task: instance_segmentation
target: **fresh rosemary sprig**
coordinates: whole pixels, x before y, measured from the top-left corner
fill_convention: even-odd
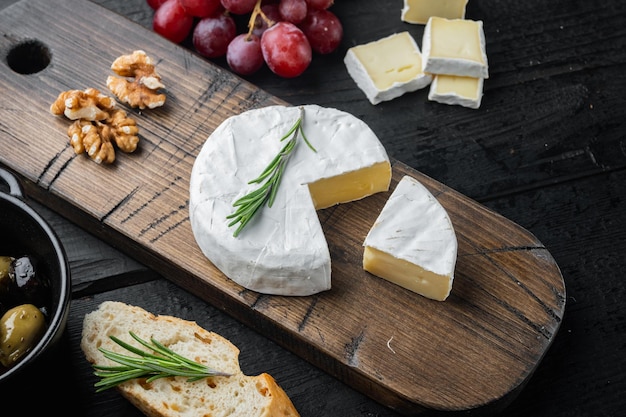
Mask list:
[[[180,376],[187,377],[190,382],[213,376],[230,376],[230,374],[212,370],[206,366],[179,355],[152,338],[151,344],[142,339],[132,332],[128,332],[134,339],[154,353],[147,352],[126,343],[112,335],[110,337],[114,342],[138,356],[131,356],[110,351],[103,348],[99,348],[105,357],[122,365],[119,366],[108,366],[92,365],[95,370],[94,374],[102,379],[94,384],[97,393],[116,386],[127,381],[138,378],[147,378],[146,382],[151,382],[162,377]]]
[[[312,151],[317,152],[316,150],[307,139],[302,127],[304,116],[304,108],[300,106],[300,116],[291,128],[280,140],[281,142],[291,137],[285,145],[260,175],[256,178],[248,182],[248,184],[260,183],[265,181],[260,187],[235,201],[232,206],[236,208],[235,212],[227,216],[227,219],[233,219],[228,225],[229,228],[238,223],[240,223],[232,236],[237,237],[241,231],[255,215],[260,208],[267,203],[268,207],[271,207],[275,199],[276,194],[281,181],[285,166],[296,145],[298,134],[300,134],[305,142]]]

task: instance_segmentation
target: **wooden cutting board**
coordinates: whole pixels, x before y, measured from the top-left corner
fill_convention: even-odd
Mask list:
[[[497,403],[523,386],[553,341],[565,310],[565,286],[559,269],[547,249],[528,231],[451,189],[394,160],[391,191],[318,212],[331,249],[333,273],[332,290],[310,297],[283,297],[262,295],[243,289],[222,275],[200,252],[193,237],[188,216],[188,180],[195,157],[209,134],[227,117],[252,108],[286,103],[144,28],[90,2],[63,0],[29,0],[16,3],[0,12],[0,54],[8,59],[0,60],[0,163],[21,175],[29,195],[162,273],[165,277],[216,306],[358,390],[402,413],[417,414],[427,410],[466,410]],[[362,241],[401,176],[410,175],[423,182],[450,213],[459,241],[457,269],[452,295],[444,302],[431,301],[362,271]],[[167,105],[156,110],[132,111],[140,127],[141,141],[137,153],[118,154],[115,164],[104,167],[73,151],[66,136],[69,120],[51,115],[48,108],[61,91],[94,87],[108,94],[105,82],[114,59],[137,49],[145,50],[156,62],[167,89]]]

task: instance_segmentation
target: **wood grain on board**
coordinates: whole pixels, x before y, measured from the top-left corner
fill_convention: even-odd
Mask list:
[[[393,409],[409,414],[430,410],[465,410],[493,403],[520,387],[530,376],[551,343],[563,317],[566,293],[560,270],[545,247],[530,232],[459,193],[397,161],[393,161],[393,179],[390,191],[318,212],[329,243],[333,265],[332,290],[309,297],[283,297],[263,295],[243,289],[221,274],[202,254],[193,239],[188,214],[188,181],[195,157],[209,134],[226,118],[252,108],[287,103],[140,26],[90,2],[65,0],[17,2],[0,12],[0,52],[5,55],[24,48],[30,52],[16,55],[25,61],[38,53],[50,59],[42,70],[28,74],[5,61],[0,62],[0,84],[5,102],[0,108],[0,163],[17,173],[25,183],[27,194],[164,275],[170,280],[245,323],[334,376]],[[424,183],[449,212],[460,244],[453,292],[446,302],[431,301],[362,271],[362,241],[395,185],[403,175],[411,175]],[[137,49],[145,50],[155,61],[167,89],[167,105],[156,110],[130,111],[137,121],[141,139],[139,149],[133,154],[118,153],[112,166],[97,165],[84,155],[75,155],[66,135],[69,120],[51,115],[48,108],[61,91],[92,87],[108,93],[105,83],[114,59]]]

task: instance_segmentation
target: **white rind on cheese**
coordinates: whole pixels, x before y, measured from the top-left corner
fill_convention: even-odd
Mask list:
[[[401,20],[413,24],[426,24],[429,18],[435,16],[450,19],[465,19],[466,7],[468,0],[404,0],[404,5],[401,11]]]
[[[280,140],[301,116],[299,107],[273,106],[248,111],[225,120],[208,138],[198,155],[192,170],[190,182],[190,220],[195,239],[205,256],[228,277],[245,288],[266,294],[287,295],[311,295],[331,288],[331,261],[328,246],[307,184],[325,178],[331,178],[381,164],[388,166],[387,190],[390,182],[390,167],[387,153],[375,134],[364,122],[348,113],[315,105],[306,105],[304,109],[303,128],[305,135],[317,152],[313,152],[300,137],[286,167],[272,208],[264,206],[237,237],[232,236],[237,226],[229,227],[226,217],[234,211],[233,202],[259,186],[247,183],[259,175],[284,145]],[[363,190],[359,198],[384,190]]]
[[[482,101],[484,80],[482,78],[462,77],[441,74],[435,76],[429,90],[428,100],[450,105],[458,105],[469,108],[478,109]]]
[[[349,48],[344,58],[346,69],[357,85],[365,94],[371,104],[375,105],[384,101],[389,101],[406,93],[421,89],[429,85],[432,79],[431,74],[425,74],[422,70],[422,56],[419,48],[413,37],[407,32],[400,32],[372,42]]]
[[[364,241],[364,269],[378,276],[429,298],[442,301],[448,297],[452,287],[457,256],[457,240],[453,226],[447,212],[435,197],[418,180],[406,175],[401,180],[386,203]]]
[[[483,22],[464,19],[448,19],[437,17],[431,17],[428,21],[424,30],[422,45],[423,59],[423,72],[433,74],[443,74],[481,78],[489,78],[488,64],[483,26]]]

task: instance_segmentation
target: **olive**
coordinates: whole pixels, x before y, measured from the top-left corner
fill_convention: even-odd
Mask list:
[[[0,256],[0,315],[5,314],[3,313],[15,304],[12,295],[13,291],[11,290],[15,287],[11,273],[11,265],[14,259],[13,257],[7,256]]]
[[[35,305],[29,304],[24,304],[12,308],[5,313],[0,319],[0,363],[6,367],[10,367],[17,362],[37,344],[45,329],[46,325],[44,315]]]
[[[10,273],[11,269],[11,265],[14,259],[9,256],[0,256],[0,297],[3,297],[7,295],[12,284],[12,281]]]

